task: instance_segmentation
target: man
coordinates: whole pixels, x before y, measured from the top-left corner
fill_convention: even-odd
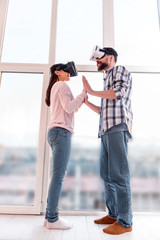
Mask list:
[[[101,137],[100,175],[104,181],[105,195],[105,199],[108,210],[108,215],[100,219],[93,221],[97,224],[111,224],[102,230],[109,234],[120,234],[132,231],[132,222],[131,199],[130,178],[127,151],[127,147],[128,139],[131,138],[132,119],[131,100],[132,77],[125,67],[116,65],[118,53],[112,48],[105,48],[101,49],[96,47],[90,60],[96,60],[97,64],[97,68],[99,72],[104,71],[104,91],[93,91],[85,77],[83,75],[83,81],[84,87],[88,93],[97,97],[101,97],[101,107],[95,105],[88,101],[88,97],[87,96],[84,103],[94,111],[100,114],[99,137]]]

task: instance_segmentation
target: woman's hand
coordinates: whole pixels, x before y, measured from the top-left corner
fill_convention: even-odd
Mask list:
[[[87,95],[84,100],[84,102],[87,106],[88,100],[88,95]]]
[[[92,95],[94,91],[93,91],[86,78],[84,77],[86,76],[82,76],[83,86],[85,91]]]

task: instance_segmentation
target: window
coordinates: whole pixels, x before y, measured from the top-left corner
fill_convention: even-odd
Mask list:
[[[3,50],[2,57],[2,62],[25,63],[48,63],[49,45],[50,22],[51,16],[51,0],[37,0],[31,1],[33,0],[10,0],[9,4],[5,34]]]
[[[41,74],[3,73],[1,82],[0,107],[1,118],[0,119],[0,197],[0,204],[7,205],[33,205],[35,192],[36,169],[39,126],[41,102],[42,85],[43,75]]]
[[[133,74],[133,91],[132,104],[134,116],[133,127],[133,142],[129,144],[129,156],[131,172],[131,179],[133,202],[133,207],[134,211],[159,211],[160,209],[159,203],[160,193],[160,151],[159,153],[160,145],[160,138],[159,134],[160,130],[159,121],[160,123],[159,104],[159,96],[160,78],[160,74]]]
[[[96,0],[90,0],[86,1],[84,0],[78,1],[70,0],[64,1],[66,0],[58,0],[58,5],[57,34],[56,59],[56,62],[61,62],[74,61],[78,64],[94,64],[89,60],[93,47],[98,44],[102,47],[102,36],[103,38],[102,29],[102,1]]]
[[[49,147],[46,141],[47,124],[49,113],[44,101],[49,78],[49,68],[53,63],[75,61],[80,73],[68,83],[75,97],[82,91],[82,75],[86,76],[94,90],[103,90],[103,74],[96,72],[96,63],[89,60],[94,45],[102,46],[108,43],[116,49],[119,55],[117,64],[126,65],[133,76],[133,94],[132,103],[134,116],[133,137],[133,142],[129,144],[129,154],[131,173],[131,180],[133,196],[133,211],[155,211],[159,210],[158,200],[160,196],[159,175],[160,177],[159,150],[160,141],[159,137],[158,92],[160,79],[159,72],[160,39],[159,30],[159,20],[156,0],[131,1],[127,0],[101,0],[76,1],[72,0],[11,0],[7,1],[0,1],[0,54],[0,148],[0,212],[7,213],[26,213],[38,214],[45,211],[47,192],[49,161]],[[72,153],[68,168],[66,179],[63,186],[59,209],[64,210],[105,210],[103,185],[99,176],[99,163],[100,141],[97,137],[99,124],[99,115],[93,112],[84,105],[75,115],[75,134],[73,138]],[[100,98],[89,96],[89,100],[97,105],[100,105]]]
[[[139,0],[132,1],[124,0],[118,1],[120,0],[115,0],[114,3],[115,9],[114,7],[115,25],[115,47],[119,54],[118,62],[122,64],[129,65],[133,65],[137,66],[140,65],[144,66],[144,65],[148,66],[159,65],[160,45],[159,23],[157,5],[157,0],[145,0],[137,1]]]

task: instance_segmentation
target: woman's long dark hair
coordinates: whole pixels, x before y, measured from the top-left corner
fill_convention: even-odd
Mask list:
[[[46,93],[45,104],[46,102],[47,106],[50,106],[50,95],[52,86],[57,82],[58,78],[58,77],[55,73],[55,69],[56,71],[57,67],[61,67],[61,64],[56,64],[50,67],[52,68],[50,68],[51,76],[49,82],[49,83]]]

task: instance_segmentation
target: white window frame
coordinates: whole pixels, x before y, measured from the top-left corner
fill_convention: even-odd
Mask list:
[[[52,0],[52,12],[51,17],[50,38],[49,55],[48,64],[38,64],[16,63],[5,63],[1,62],[2,50],[4,38],[6,22],[8,7],[9,0],[1,0],[0,3],[0,63],[0,84],[1,80],[2,73],[28,73],[43,74],[43,86],[41,104],[40,129],[39,130],[38,157],[36,168],[36,181],[35,200],[33,206],[16,206],[0,205],[0,213],[19,214],[37,214],[44,213],[46,205],[46,199],[48,190],[49,189],[45,187],[48,186],[49,172],[49,147],[46,141],[47,125],[49,112],[44,102],[46,91],[48,85],[49,77],[49,72],[50,66],[55,63],[56,43],[57,14],[58,4],[58,0]],[[103,14],[103,46],[109,46],[114,48],[115,44],[114,37],[114,0],[102,0]],[[160,73],[160,66],[126,66],[131,73]],[[77,65],[78,71],[81,72],[97,72],[96,66],[90,65]],[[77,215],[91,215],[96,213],[92,211],[89,212],[66,211],[62,214]],[[160,6],[160,0],[157,0],[158,5],[156,6]]]

